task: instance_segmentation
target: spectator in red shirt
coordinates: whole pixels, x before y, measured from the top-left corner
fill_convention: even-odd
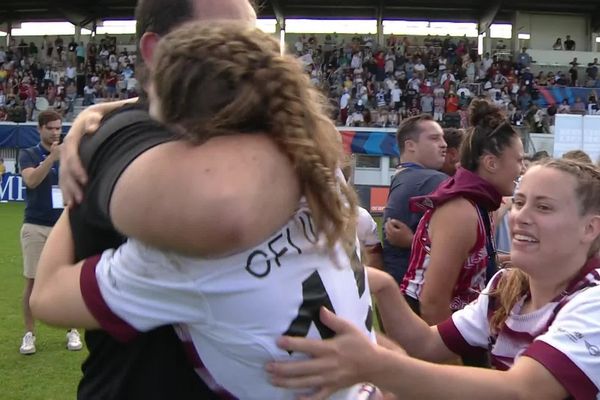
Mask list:
[[[459,100],[457,96],[453,93],[450,93],[446,102],[446,113],[454,113],[458,112],[459,106]]]

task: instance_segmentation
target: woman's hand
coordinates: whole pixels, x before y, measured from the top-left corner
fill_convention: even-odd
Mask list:
[[[377,351],[377,345],[373,342],[350,322],[338,317],[327,309],[322,308],[320,314],[321,321],[336,333],[335,339],[319,340],[285,336],[279,339],[278,346],[285,350],[301,352],[312,357],[308,360],[288,362],[282,361],[271,362],[267,364],[266,369],[271,375],[271,382],[276,386],[287,388],[317,389],[314,394],[300,397],[304,400],[325,400],[339,390],[361,382],[369,381],[368,376],[368,368],[375,363]]]
[[[63,198],[66,204],[72,207],[81,202],[83,198],[83,188],[87,182],[87,174],[81,162],[79,154],[79,147],[82,137],[86,134],[92,134],[99,128],[101,120],[105,115],[119,107],[137,101],[137,98],[122,101],[103,103],[89,107],[84,110],[77,116],[64,140],[61,151],[59,177],[59,183],[63,194]]]

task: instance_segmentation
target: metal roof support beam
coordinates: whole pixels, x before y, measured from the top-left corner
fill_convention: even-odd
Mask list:
[[[270,2],[276,18],[278,24],[281,30],[285,31],[286,28],[285,23],[285,16],[279,0],[271,0]]]
[[[488,30],[494,21],[496,17],[502,6],[502,0],[493,0],[487,7],[483,9],[478,19],[478,33],[482,34]]]
[[[383,22],[385,6],[385,0],[379,0],[379,3],[376,11],[377,23],[377,41],[380,47],[385,47],[385,43],[383,27]]]

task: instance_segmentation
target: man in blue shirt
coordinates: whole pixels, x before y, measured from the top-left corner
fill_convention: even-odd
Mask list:
[[[25,332],[20,349],[20,354],[32,354],[36,352],[35,343],[34,322],[29,305],[29,300],[34,282],[37,265],[43,248],[53,226],[62,212],[63,207],[59,198],[53,195],[53,188],[58,189],[59,145],[62,123],[60,115],[52,111],[43,111],[38,118],[38,129],[40,136],[40,143],[33,147],[25,149],[20,153],[19,162],[22,178],[26,187],[26,204],[24,220],[20,235],[24,266],[25,287],[23,298],[23,307],[25,327]],[[67,349],[72,350],[80,350],[83,346],[76,330],[70,330],[67,334]]]
[[[413,197],[431,193],[448,176],[438,170],[444,165],[447,147],[441,126],[427,113],[404,120],[398,128],[397,138],[401,162],[392,180],[386,207],[384,211],[385,231],[383,246],[384,269],[393,276],[399,284],[402,280],[408,266],[411,245],[409,241],[402,242],[394,240],[393,237],[405,237],[411,235],[404,235],[400,232],[393,233],[392,230],[402,230],[408,227],[414,233],[422,215],[409,211],[409,199]]]

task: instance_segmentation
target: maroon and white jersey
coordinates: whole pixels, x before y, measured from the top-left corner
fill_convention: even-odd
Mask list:
[[[498,335],[491,333],[490,326],[490,319],[493,307],[489,305],[490,297],[486,294],[494,290],[496,283],[503,271],[496,274],[488,286],[478,299],[463,309],[454,313],[451,318],[438,325],[438,330],[446,346],[452,351],[460,355],[476,352],[482,348],[491,350],[492,363],[499,370],[508,370],[520,356],[531,357],[541,364],[562,384],[572,397],[578,400],[593,400],[600,399],[600,285],[600,266],[596,260],[596,265],[581,279],[574,283],[573,289],[537,310],[526,314],[520,313],[526,297],[516,304]]]
[[[309,210],[301,207],[287,224],[261,244],[245,251],[218,259],[193,258],[159,250],[132,239],[116,250],[106,250],[101,256],[87,259],[82,270],[81,289],[86,305],[104,329],[118,339],[126,341],[145,331],[167,324],[177,324],[176,330],[191,355],[196,371],[209,387],[227,399],[294,400],[299,392],[272,386],[264,367],[269,360],[303,360],[307,355],[286,352],[276,345],[276,340],[282,335],[329,339],[335,333],[319,321],[319,309],[324,306],[352,322],[366,335],[373,339],[371,301],[366,273],[356,253],[350,258],[339,244],[332,252],[322,246],[322,239],[316,235]],[[362,386],[355,386],[336,393],[331,399],[342,400],[357,399]]]
[[[468,259],[464,263],[453,290],[450,308],[454,311],[459,310],[477,298],[478,294],[485,288],[486,271],[490,254],[486,245],[486,230],[484,221],[479,208],[474,206],[477,211],[478,220],[476,241],[469,253]],[[426,274],[430,262],[431,244],[429,233],[429,224],[435,209],[429,209],[425,213],[419,223],[413,239],[408,269],[400,288],[403,293],[419,301],[423,287],[426,283]]]

